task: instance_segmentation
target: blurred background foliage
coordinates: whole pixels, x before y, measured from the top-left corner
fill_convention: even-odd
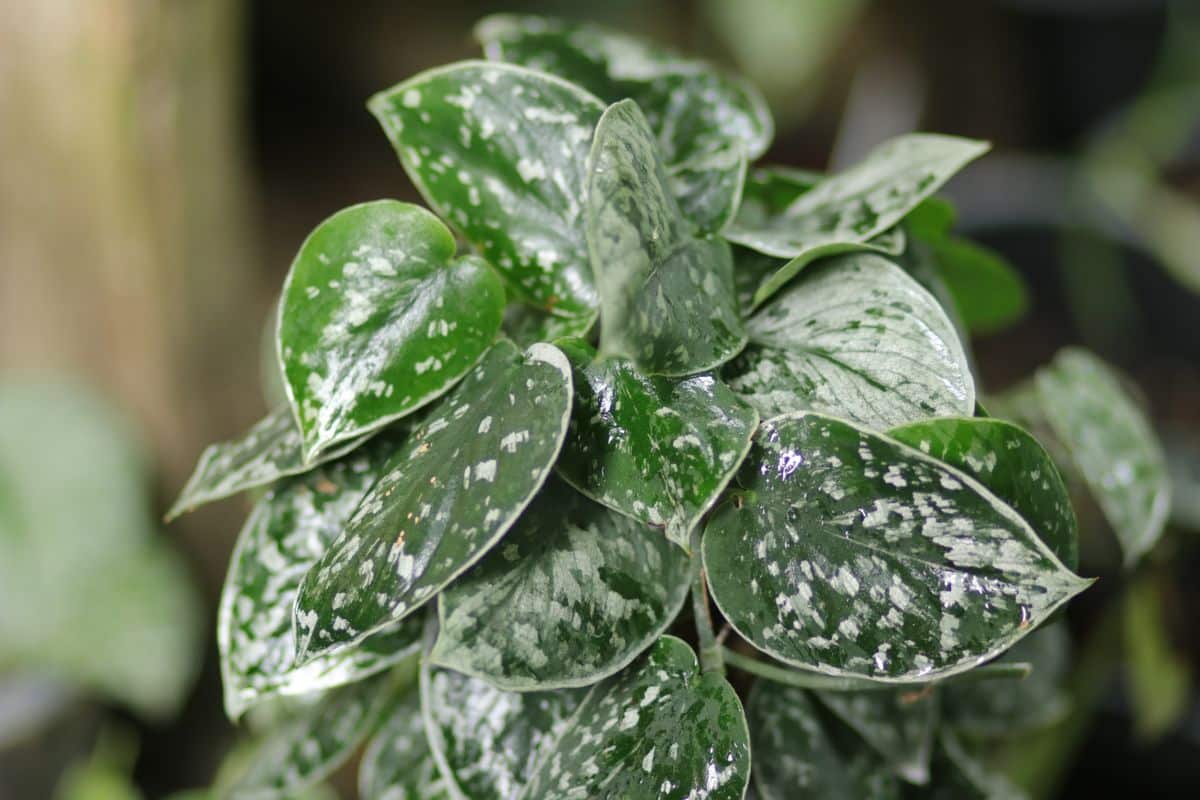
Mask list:
[[[291,258],[307,231],[340,206],[381,197],[418,199],[364,105],[365,97],[424,68],[477,54],[470,25],[486,12],[516,10],[588,17],[733,65],[764,89],[779,125],[768,160],[816,169],[846,165],[891,134],[919,128],[990,139],[997,150],[950,185],[961,230],[1017,266],[1025,287],[999,279],[960,292],[1005,291],[1024,319],[971,319],[979,381],[987,391],[1004,390],[1069,343],[1084,343],[1124,369],[1140,388],[1169,453],[1176,487],[1172,529],[1138,571],[1126,575],[1098,510],[1082,508],[1083,574],[1102,578],[1067,614],[1074,649],[1060,721],[994,754],[1014,778],[1041,798],[1099,792],[1176,797],[1200,785],[1200,626],[1200,334],[1200,4],[1183,0],[612,0],[607,3],[362,0],[341,6],[313,0],[0,0],[0,549],[0,797],[137,798],[208,786],[235,745],[236,731],[223,720],[212,630],[217,595],[246,501],[229,501],[186,518],[165,534],[156,521],[205,443],[236,435],[263,414],[272,376],[256,346]],[[352,782],[341,774],[331,784],[348,796]]]

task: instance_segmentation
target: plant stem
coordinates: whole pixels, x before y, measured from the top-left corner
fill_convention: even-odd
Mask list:
[[[724,662],[722,656],[722,648],[715,635],[708,600],[706,581],[699,549],[700,543],[699,529],[693,531],[691,538],[692,579],[691,592],[693,611],[697,633],[701,666],[703,672],[717,672],[724,675]]]

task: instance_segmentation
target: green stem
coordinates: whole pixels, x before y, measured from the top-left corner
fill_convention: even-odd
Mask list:
[[[715,635],[709,607],[706,582],[700,552],[699,528],[692,533],[691,542],[692,575],[691,593],[693,612],[697,633],[701,666],[703,672],[716,672],[724,675],[724,662],[722,656],[722,648]]]

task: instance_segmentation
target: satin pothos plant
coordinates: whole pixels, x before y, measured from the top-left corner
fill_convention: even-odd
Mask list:
[[[302,243],[282,290],[275,343],[287,401],[241,439],[209,447],[173,512],[256,487],[266,487],[238,539],[220,605],[218,631],[227,715],[266,719],[262,745],[229,793],[243,797],[288,797],[366,746],[359,780],[363,798],[804,798],[988,795],[1010,789],[974,757],[977,742],[1045,721],[1060,706],[1064,635],[1053,617],[1090,582],[1077,574],[1077,524],[1060,467],[1093,489],[1132,561],[1154,544],[1166,505],[1161,455],[1139,410],[1110,370],[1084,351],[1067,351],[996,406],[1023,425],[987,415],[979,403],[965,337],[1012,322],[1025,300],[1019,279],[996,255],[951,234],[954,210],[934,193],[988,146],[958,137],[914,133],[886,142],[844,173],[824,175],[755,164],[771,142],[773,124],[759,93],[732,75],[608,30],[551,20],[495,16],[476,28],[487,58],[431,69],[373,97],[369,104],[426,206],[381,199],[335,212]]]

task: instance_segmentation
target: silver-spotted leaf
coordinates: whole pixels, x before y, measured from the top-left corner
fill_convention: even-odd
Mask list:
[[[593,361],[594,351],[581,341],[562,345],[574,368],[575,401],[569,432],[556,470],[587,496],[645,523],[665,529],[666,537],[686,548],[690,532],[721,494],[748,450],[759,414],[715,377],[706,374],[682,379],[645,376],[626,358]]]
[[[544,482],[557,456],[566,431],[571,404],[571,370],[565,355],[551,345],[538,343],[522,353],[510,341],[499,341],[465,379],[415,430],[384,467],[380,479],[366,495],[326,554],[312,567],[301,584],[294,613],[300,664],[328,650],[360,641],[399,620],[434,597],[448,583],[471,566],[504,535]]]
[[[878,758],[861,747],[853,751],[833,737],[806,692],[800,689],[759,679],[750,692],[746,711],[753,737],[753,785],[762,800],[900,800],[900,784]]]
[[[712,153],[681,164],[668,166],[667,174],[670,190],[679,204],[682,213],[701,234],[716,234],[732,223],[740,204],[747,167],[747,162],[740,145],[732,144]]]
[[[658,638],[679,613],[688,592],[689,560],[682,550],[645,525],[583,497],[568,486],[552,478],[498,547],[439,596],[439,633],[431,655],[432,662],[482,678],[502,689],[525,691],[590,685],[624,667]]]
[[[382,673],[361,681],[334,689],[316,699],[266,734],[257,744],[247,768],[225,793],[232,800],[283,800],[320,781],[348,759],[370,735],[395,701],[399,690],[397,676],[391,673]]]
[[[429,744],[453,800],[511,800],[519,796],[543,752],[550,750],[585,695],[585,690],[565,690],[546,692],[511,692],[500,690],[481,680],[448,670],[432,668],[426,663],[421,672],[422,707]]]
[[[358,770],[359,800],[450,800],[451,796],[438,770],[427,741],[418,692],[410,692],[404,701],[393,711],[368,744]]]
[[[966,473],[980,482],[999,498],[1021,514],[1043,541],[1068,568],[1075,569],[1078,563],[1078,526],[1067,487],[1049,453],[1034,437],[1019,427],[1003,420],[986,418],[943,418],[918,422],[892,429],[889,436]]]
[[[733,289],[732,255],[725,241],[696,237],[668,190],[667,179],[646,119],[633,100],[610,105],[599,122],[588,162],[589,177],[586,204],[587,238],[601,303],[601,351],[604,356],[628,356],[650,374],[687,375],[711,369],[734,357],[744,346],[746,339]]]
[[[975,390],[966,355],[950,320],[935,298],[895,264],[877,255],[858,253],[836,257],[815,267],[747,321],[751,344],[723,372],[731,387],[767,417],[808,408],[845,417],[880,430],[933,416],[970,415],[974,410]]]
[[[589,263],[582,214],[586,160],[594,128],[605,106],[583,89],[552,76],[507,64],[467,61],[427,71],[373,97],[368,105],[393,144],[407,173],[430,206],[457,228],[505,277],[519,298],[537,308],[586,323],[595,317],[597,301]]]
[[[766,104],[755,88],[740,79],[724,74],[706,62],[680,57],[671,52],[602,26],[538,17],[501,14],[487,17],[476,26],[476,36],[489,58],[516,63],[558,75],[580,85],[609,104],[630,97],[645,111],[668,165],[682,164],[737,144],[751,161],[766,151],[773,134],[773,122]]]
[[[932,691],[893,689],[882,691],[820,691],[815,693],[822,703],[878,753],[896,775],[911,783],[922,785],[929,781],[935,729],[938,721],[938,695]]]
[[[1052,364],[1039,370],[1036,376],[1036,389],[1042,413],[1088,486],[1118,538],[1128,564],[1132,564],[1157,543],[1162,534],[1170,509],[1170,482],[1165,456],[1149,421],[1122,385],[1119,376],[1099,359],[1082,349],[1067,349],[1059,353]]]
[[[279,479],[307,471],[320,464],[340,457],[358,447],[364,440],[356,439],[322,453],[319,458],[306,463],[304,459],[304,443],[290,406],[285,405],[275,409],[240,438],[211,445],[204,450],[191,476],[165,518],[171,520],[206,503],[225,498],[249,489],[270,484]]]
[[[1003,652],[1090,583],[1067,570],[1022,518],[971,477],[894,440],[842,420],[810,412],[783,416],[763,423],[738,479],[746,492],[739,502],[721,506],[707,525],[702,551],[713,597],[732,626],[753,645],[787,663],[827,674],[864,677],[886,682],[930,680],[965,671]]]
[[[365,434],[422,406],[445,392],[472,367],[494,340],[502,321],[505,298],[503,283],[487,263],[473,255],[455,259],[455,241],[449,230],[431,213],[412,204],[383,200],[345,208],[320,224],[303,243],[285,283],[278,324],[278,349],[289,397],[304,440],[306,461],[334,443]]]
[[[789,261],[759,287],[755,295],[755,304],[764,302],[815,258],[861,245],[901,221],[907,213],[940,188],[954,174],[989,148],[986,143],[955,137],[930,134],[907,134],[883,143],[856,166],[824,180],[799,196],[780,214],[769,217],[758,224],[743,224],[737,220],[724,234],[733,242]]]
[[[302,667],[296,667],[292,607],[302,578],[338,535],[399,441],[385,434],[351,455],[277,486],[257,504],[240,533],[219,603],[217,631],[226,713],[235,721],[247,708],[274,694],[303,694],[362,679],[418,651],[423,627],[418,620],[405,620],[347,650],[314,659]]]

